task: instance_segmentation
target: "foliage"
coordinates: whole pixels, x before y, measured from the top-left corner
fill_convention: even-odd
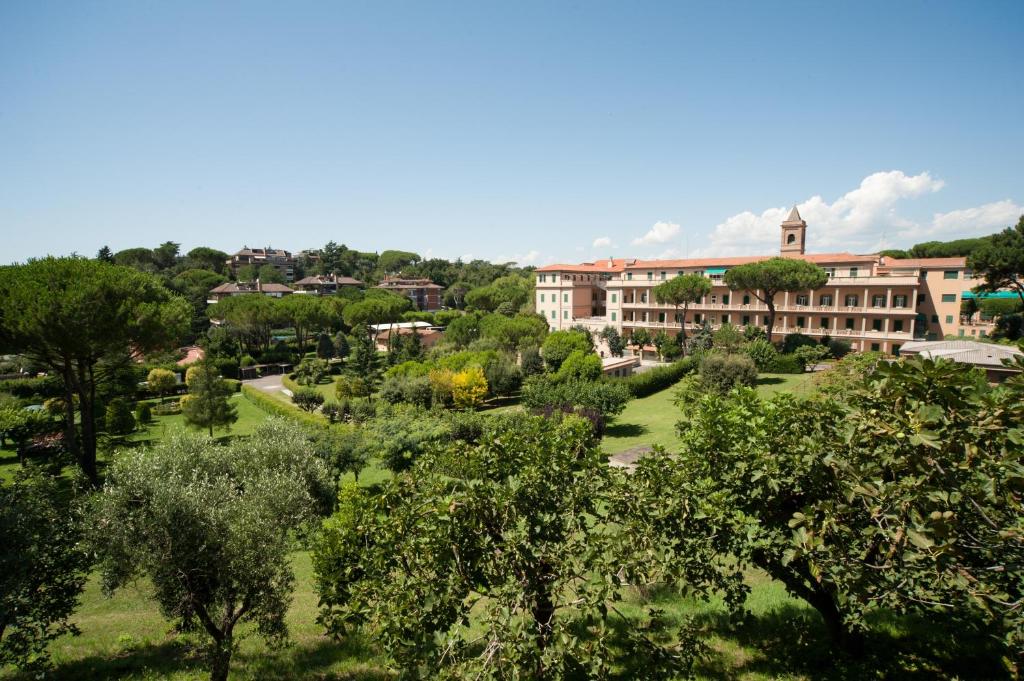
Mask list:
[[[712,344],[714,348],[730,354],[738,352],[744,344],[745,338],[743,331],[729,323],[723,323],[718,330],[714,332]]]
[[[648,331],[643,328],[634,328],[628,340],[628,343],[638,350],[651,343],[651,337]]]
[[[803,374],[806,369],[805,365],[802,359],[794,354],[778,354],[774,360],[768,371],[772,373],[785,374]]]
[[[371,385],[376,381],[380,363],[378,353],[366,327],[355,327],[349,341],[351,350],[346,363],[346,372],[354,376],[358,376]]]
[[[488,392],[488,384],[483,371],[480,367],[472,366],[454,374],[451,379],[452,399],[455,407],[459,409],[474,409],[480,407]]]
[[[190,393],[180,401],[185,423],[197,428],[206,428],[212,438],[214,427],[221,427],[227,430],[238,418],[237,410],[229,399],[236,390],[220,377],[216,367],[210,359],[206,358],[190,367],[186,374],[186,383]]]
[[[412,376],[392,375],[385,378],[380,387],[380,398],[392,404],[405,403],[423,407],[430,407],[433,393],[429,378],[425,376]]]
[[[589,678],[607,678],[617,662],[608,641],[614,601],[621,599],[621,581],[638,576],[614,558],[614,535],[607,530],[605,501],[613,485],[613,474],[591,438],[589,425],[570,417],[553,427],[545,419],[492,417],[486,434],[473,446],[456,440],[420,458],[413,472],[388,481],[380,495],[370,495],[351,485],[344,489],[337,513],[326,523],[313,555],[321,598],[323,624],[336,636],[361,626],[374,635],[391,654],[406,676],[418,678],[567,678],[581,673]],[[672,660],[671,671],[684,671],[691,660],[692,649],[665,651],[628,626],[634,654],[648,653],[647,679],[668,671],[653,662]],[[482,639],[466,627],[471,614],[482,632]]]
[[[779,292],[818,289],[826,283],[827,275],[823,269],[807,261],[790,258],[775,257],[765,260],[744,264],[728,269],[724,276],[724,282],[733,291],[746,291],[768,306],[768,320],[766,332],[770,342],[776,314],[774,299]]]
[[[465,295],[465,304],[489,312],[494,312],[504,304],[514,312],[526,305],[532,300],[534,288],[534,277],[529,275],[525,276],[509,275],[497,279],[488,285],[471,289]]]
[[[342,332],[338,332],[335,337],[334,342],[334,353],[338,358],[345,359],[350,354],[350,347],[347,336]]]
[[[342,400],[357,397],[368,397],[372,392],[372,386],[360,376],[347,374],[338,377],[335,381],[335,392],[337,399]]]
[[[128,434],[135,430],[136,423],[132,412],[130,403],[126,400],[122,398],[115,398],[108,403],[105,412],[104,424],[106,430],[109,434],[119,436]]]
[[[260,425],[252,438],[234,440],[229,446],[219,446],[207,437],[176,433],[150,450],[127,452],[112,463],[107,485],[96,502],[93,544],[101,561],[104,587],[111,592],[140,575],[148,576],[163,614],[184,630],[204,632],[207,636],[212,681],[227,680],[236,624],[252,621],[258,634],[274,645],[287,642],[285,618],[294,581],[287,553],[293,548],[293,533],[323,508],[325,492],[330,490],[329,474],[305,432],[297,426],[275,418]]]
[[[402,314],[412,308],[412,301],[407,297],[398,295],[388,291],[375,290],[372,295],[368,292],[367,296],[361,301],[349,304],[344,308],[343,317],[345,324],[350,327],[365,326],[399,321]]]
[[[686,343],[685,322],[689,305],[700,302],[704,296],[710,294],[712,287],[710,280],[701,274],[691,273],[689,274],[682,274],[655,286],[652,291],[654,299],[660,304],[666,304],[674,306],[677,310],[682,309],[680,320],[680,334],[682,347],[685,353]]]
[[[81,543],[83,526],[77,510],[68,507],[53,479],[31,471],[21,473],[11,484],[0,484],[0,588],[0,666],[13,665],[38,671],[48,664],[47,644],[58,636],[78,632],[68,619],[76,607],[89,570],[89,558]]]
[[[974,250],[968,260],[968,266],[974,270],[975,275],[983,278],[983,283],[975,288],[978,292],[993,292],[1006,289],[1016,292],[1024,305],[1024,215],[1022,215],[1016,225],[991,236],[979,247]]]
[[[366,423],[364,436],[368,442],[373,443],[373,448],[385,467],[394,472],[402,471],[410,468],[419,457],[433,445],[448,438],[450,431],[448,426],[443,420],[419,409],[405,408],[386,415],[380,415]]]
[[[357,482],[359,474],[368,464],[372,451],[372,446],[362,429],[352,426],[340,425],[327,429],[320,430],[314,442],[319,456],[326,463],[331,471],[335,489],[342,475],[351,472]]]
[[[138,405],[135,415],[136,419],[139,424],[149,424],[152,420],[152,407],[147,403],[144,402]]]
[[[682,378],[696,369],[695,359],[687,357],[666,366],[659,366],[640,373],[635,373],[626,378],[618,379],[611,379],[612,382],[625,384],[633,398],[642,398],[665,389],[675,384]]]
[[[773,345],[764,338],[759,338],[749,342],[744,346],[743,350],[754,362],[758,371],[765,372],[770,372],[774,371],[775,364],[778,358],[778,352]]]
[[[286,322],[284,314],[278,300],[262,295],[234,295],[221,300],[209,309],[210,318],[222,320],[241,341],[247,353],[253,356],[259,356],[269,351],[272,344],[272,330]]]
[[[625,341],[615,327],[609,325],[604,327],[600,333],[600,337],[604,340],[608,347],[612,357],[623,357],[626,346]]]
[[[830,369],[814,374],[814,380],[819,390],[835,398],[842,399],[845,394],[861,384],[884,360],[884,355],[879,352],[863,352],[849,354],[833,364]]]
[[[621,381],[583,381],[579,380],[555,381],[545,374],[528,378],[523,384],[521,400],[523,405],[532,409],[542,409],[548,406],[560,407],[564,405],[593,409],[607,416],[621,413],[631,396],[629,388]]]
[[[1019,340],[1024,334],[1024,315],[1018,314],[1010,314],[998,317],[995,321],[995,327],[992,335],[994,339],[1004,339],[1012,341]]]
[[[695,333],[692,339],[689,343],[690,350],[694,353],[703,353],[709,351],[713,348],[714,340],[714,333],[709,323],[705,320],[700,327]]]
[[[545,363],[549,371],[557,372],[563,362],[575,351],[589,353],[593,351],[593,343],[589,334],[573,330],[551,332],[545,339],[540,349]]]
[[[804,366],[813,365],[831,357],[831,352],[829,347],[819,344],[812,345],[802,345],[795,350],[793,354]]]
[[[292,400],[301,410],[309,412],[314,412],[323,404],[325,399],[322,393],[311,387],[302,387],[293,392]]]
[[[548,326],[547,321],[537,314],[521,314],[509,317],[501,314],[492,314],[480,318],[478,324],[479,330],[478,339],[492,341],[498,348],[512,353],[521,347],[541,344],[548,333]]]
[[[530,376],[542,373],[544,368],[543,365],[543,359],[537,346],[527,346],[522,349],[520,355],[520,364],[522,372],[524,376]]]
[[[839,339],[830,339],[828,343],[829,352],[834,359],[842,359],[853,351],[850,341]]]
[[[750,357],[743,355],[725,355],[717,353],[712,353],[705,356],[700,362],[699,373],[701,384],[707,390],[723,394],[728,392],[734,388],[742,386],[752,386],[756,384],[758,372],[755,363]]]
[[[594,381],[600,378],[602,374],[602,360],[591,351],[574,350],[561,364],[554,377],[558,381],[576,380],[583,381]]]
[[[296,367],[293,375],[295,380],[301,385],[315,385],[324,381],[329,375],[329,366],[326,360],[320,359],[307,359],[301,361]]]
[[[20,352],[63,378],[65,394],[64,439],[82,470],[94,485],[98,484],[95,419],[97,390],[123,368],[124,362],[110,360],[127,358],[130,353],[148,353],[171,346],[186,332],[192,314],[188,302],[170,293],[156,277],[128,268],[79,257],[61,258],[46,257],[25,264],[0,267],[0,344],[7,352]],[[73,394],[78,396],[80,428],[76,428],[73,409]]]
[[[808,346],[815,346],[819,345],[818,341],[808,335],[797,332],[786,334],[783,340],[781,350],[782,354],[793,354],[798,348]]]

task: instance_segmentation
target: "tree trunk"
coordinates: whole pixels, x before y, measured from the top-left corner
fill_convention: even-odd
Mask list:
[[[78,386],[80,406],[80,415],[82,436],[80,461],[83,470],[93,487],[98,488],[100,485],[97,468],[96,457],[97,451],[95,421],[95,383],[92,379],[92,369],[80,366],[78,372]]]
[[[772,335],[776,313],[775,310],[773,297],[767,296],[765,301],[768,308],[768,322],[766,330],[768,342],[772,343]]]
[[[687,341],[685,329],[686,317],[688,306],[684,306],[682,312],[680,323],[680,331],[682,355],[685,357],[687,354]]]
[[[210,681],[227,681],[230,669],[230,663],[232,655],[232,638],[228,636],[219,641],[215,641],[214,646],[211,652],[210,666]]]
[[[69,361],[65,359],[65,364],[62,371],[64,386],[64,440],[69,452],[78,464],[82,466],[80,445],[77,435],[75,424],[74,392],[72,375]]]

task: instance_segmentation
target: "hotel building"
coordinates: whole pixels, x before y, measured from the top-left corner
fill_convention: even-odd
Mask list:
[[[849,253],[805,254],[807,224],[795,207],[781,226],[780,256],[805,260],[823,268],[829,279],[820,289],[779,293],[775,299],[776,315],[772,338],[780,340],[784,335],[797,332],[814,337],[828,336],[849,341],[855,350],[875,350],[897,355],[902,344],[913,340],[940,339],[950,335],[968,338],[989,335],[992,324],[961,315],[961,300],[972,297],[971,288],[980,283],[966,267],[966,258],[895,259],[878,255],[857,255]],[[697,273],[711,280],[711,293],[689,307],[685,321],[688,335],[706,322],[714,329],[724,324],[766,326],[768,319],[767,307],[750,291],[732,291],[723,283],[724,274],[733,266],[764,260],[772,256],[662,260],[613,259],[574,265],[549,265],[536,270],[536,311],[547,319],[552,331],[581,325],[597,332],[609,325],[628,337],[638,328],[675,335],[679,331],[681,311],[655,301],[651,290],[663,281],[682,274]]]

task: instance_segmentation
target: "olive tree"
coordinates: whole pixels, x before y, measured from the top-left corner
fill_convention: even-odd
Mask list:
[[[0,620],[0,668],[9,664],[37,670],[47,664],[46,648],[49,641],[67,633],[77,633],[74,625],[68,622],[84,586],[89,566],[89,558],[82,545],[82,526],[78,513],[60,498],[60,492],[52,478],[33,473],[21,473],[11,484],[0,484]]]
[[[709,279],[700,274],[692,273],[681,275],[668,280],[654,287],[652,291],[655,300],[660,304],[671,304],[676,310],[683,309],[680,318],[680,330],[681,346],[685,355],[686,349],[686,335],[685,328],[687,312],[690,304],[697,303],[705,296],[710,294],[712,287]]]
[[[163,614],[183,629],[204,632],[207,637],[211,680],[222,681],[228,676],[238,623],[253,622],[257,633],[273,645],[287,641],[286,615],[295,578],[288,555],[294,547],[294,531],[331,504],[330,475],[309,436],[296,425],[272,418],[258,428],[252,437],[223,446],[203,435],[176,432],[153,448],[124,453],[111,464],[105,487],[96,501],[93,543],[100,560],[104,588],[109,594],[137,576],[148,576]]]
[[[640,561],[617,550],[618,535],[607,511],[622,475],[608,466],[587,424],[573,415],[556,424],[537,416],[490,416],[476,441],[448,440],[420,457],[409,472],[394,476],[377,495],[350,485],[344,490],[337,513],[326,522],[314,552],[314,567],[321,598],[321,622],[336,636],[360,628],[372,633],[409,678],[439,678],[607,678],[617,662],[610,642],[623,582],[643,583]],[[641,628],[626,624],[629,654],[646,662],[636,674],[646,679],[685,667],[692,661],[695,644],[689,633],[668,650],[647,638]]]
[[[94,485],[99,484],[96,462],[96,420],[97,388],[121,365],[108,359],[172,347],[187,330],[192,314],[190,303],[168,291],[157,277],[130,268],[77,257],[47,258],[0,268],[0,347],[24,354],[61,377],[64,387],[64,439],[81,469]],[[80,437],[74,414],[75,396],[79,407]]]
[[[827,275],[823,269],[807,261],[791,258],[774,257],[766,260],[744,264],[727,270],[723,280],[730,289],[736,291],[747,290],[768,307],[768,319],[766,330],[769,342],[771,341],[776,312],[775,305],[775,296],[780,292],[813,290],[822,287],[827,281]]]

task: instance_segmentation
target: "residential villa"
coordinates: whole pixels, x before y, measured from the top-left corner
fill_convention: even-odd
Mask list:
[[[441,309],[441,293],[442,287],[425,278],[421,279],[410,279],[395,277],[386,277],[378,284],[377,288],[393,291],[398,294],[407,296],[412,300],[418,310],[425,311],[433,311]]]
[[[807,224],[795,207],[781,226],[780,256],[805,260],[822,268],[829,278],[820,289],[782,293],[775,297],[776,316],[772,334],[777,338],[796,331],[814,337],[828,336],[849,341],[855,350],[871,350],[897,354],[905,343],[916,340],[941,339],[946,336],[983,337],[991,333],[992,324],[973,315],[961,315],[961,300],[975,296],[970,290],[980,282],[966,266],[966,258],[893,259],[875,254],[859,255],[849,253],[805,254]],[[596,262],[549,265],[536,270],[536,310],[547,319],[552,331],[581,325],[596,331],[610,325],[627,337],[640,327],[653,333],[662,330],[673,335],[679,332],[681,312],[669,305],[658,305],[651,290],[662,281],[683,274],[697,273],[710,279],[712,292],[689,308],[685,322],[688,334],[707,322],[713,329],[725,324],[766,326],[768,308],[749,291],[731,291],[722,281],[729,268],[767,259],[773,256],[740,257],[669,260],[608,259]]]
[[[335,294],[345,287],[362,288],[365,283],[351,277],[330,274],[328,275],[316,275],[304,277],[293,284],[296,293],[327,295]]]
[[[279,298],[296,292],[291,288],[283,284],[271,283],[261,283],[258,279],[254,282],[226,282],[210,290],[207,302],[212,304],[230,296],[250,294],[260,294],[272,297]]]
[[[294,274],[295,260],[290,252],[281,249],[265,248],[250,248],[246,246],[226,260],[226,265],[235,276],[239,268],[250,265],[259,268],[265,265],[270,265],[280,272],[286,283],[294,280]]]

